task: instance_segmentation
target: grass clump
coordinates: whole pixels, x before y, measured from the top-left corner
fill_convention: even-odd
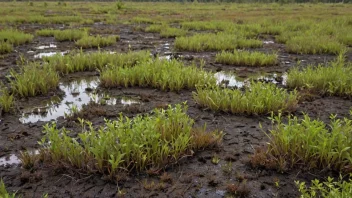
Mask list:
[[[12,193],[8,193],[8,191],[7,191],[4,183],[2,179],[0,181],[0,197],[3,198],[15,198],[16,196],[16,194],[14,193],[10,194]]]
[[[297,88],[306,89],[313,92],[325,95],[325,94],[329,95],[346,96],[352,96],[352,86],[351,88],[352,80],[352,67],[351,63],[346,63],[341,57],[337,60],[332,62],[327,66],[319,65],[315,67],[313,66],[309,66],[301,70],[298,68],[294,68],[289,71],[287,77],[287,86],[291,88]]]
[[[288,116],[287,124],[283,123],[283,119],[280,113],[278,116],[272,116],[271,119],[275,125],[268,135],[270,139],[268,146],[268,154],[274,157],[280,168],[281,167],[292,167],[296,165],[303,165],[309,169],[316,168],[326,168],[340,171],[346,169],[350,171],[352,170],[352,158],[351,160],[352,151],[351,147],[352,143],[352,120],[347,118],[337,119],[336,116],[331,116],[331,120],[329,125],[325,124],[323,121],[311,119],[307,114],[301,119],[294,117]]]
[[[338,54],[345,50],[346,48],[345,46],[336,40],[329,38],[331,37],[325,36],[308,36],[304,35],[306,36],[296,36],[292,38],[287,40],[286,44],[286,48],[288,52],[302,54]]]
[[[234,23],[230,22],[220,21],[194,21],[192,22],[183,22],[181,25],[183,29],[190,30],[204,31],[205,30],[225,30],[230,28],[234,26]]]
[[[194,65],[189,66],[185,66],[182,62],[175,60],[168,61],[156,59],[142,62],[133,67],[129,68],[124,68],[120,67],[116,68],[110,68],[103,70],[100,77],[101,81],[101,85],[104,87],[113,87],[122,86],[126,87],[133,86],[147,87],[148,86],[158,88],[164,90],[178,91],[185,88],[193,88],[197,85],[213,84],[217,83],[214,77],[203,70],[198,68]]]
[[[4,54],[9,53],[13,51],[13,47],[10,43],[6,42],[0,42],[0,54]]]
[[[216,55],[216,62],[224,64],[234,65],[249,66],[266,66],[278,64],[277,63],[278,54],[268,54],[260,52],[256,52],[242,51],[234,50],[234,52],[233,53],[224,51]]]
[[[57,54],[53,56],[49,57],[44,57],[43,60],[47,62],[53,68],[60,73],[65,74],[81,71],[88,71],[101,70],[105,67],[109,65],[110,66],[127,67],[133,66],[139,62],[142,62],[150,59],[150,55],[149,51],[133,51],[126,53],[116,54],[109,52],[105,52],[101,51],[89,53],[84,53],[81,51],[80,53],[63,56],[61,54]]]
[[[18,94],[20,97],[37,96],[35,95],[45,94],[49,92],[50,90],[54,89],[58,86],[59,80],[59,76],[53,68],[46,64],[42,65],[42,66],[36,63],[32,63],[32,64],[22,67],[20,73],[18,73],[13,70],[10,72],[11,76],[15,79],[10,79],[11,88],[14,94]]]
[[[47,29],[40,29],[42,30],[38,30],[36,31],[36,35],[46,37],[50,37],[55,35],[55,33],[60,31],[61,30]]]
[[[45,137],[41,143],[44,147],[41,151],[51,163],[75,168],[89,172],[97,172],[114,177],[120,172],[126,171],[135,171],[140,172],[148,170],[150,168],[161,168],[187,154],[198,145],[193,144],[194,138],[205,138],[202,136],[193,137],[193,130],[194,120],[190,118],[186,113],[187,109],[187,105],[176,105],[167,109],[157,109],[153,111],[152,115],[138,115],[133,119],[125,117],[121,114],[119,119],[115,121],[106,120],[105,126],[95,129],[90,122],[80,120],[82,127],[82,131],[77,138],[68,137],[69,131],[65,129],[57,130],[55,124],[44,126]],[[213,132],[211,144],[206,145],[202,148],[218,145],[221,141],[223,133]],[[201,129],[203,134],[207,134],[205,127]]]
[[[2,42],[12,44],[18,46],[16,45],[25,44],[31,42],[33,38],[33,35],[29,34],[26,34],[17,30],[13,29],[3,29],[5,30],[0,30],[0,42]]]
[[[69,30],[55,31],[54,32],[54,36],[57,41],[76,41],[80,39],[85,36],[87,36],[87,31],[85,30],[67,29]]]
[[[188,32],[182,29],[167,27],[169,28],[165,28],[160,31],[160,36],[163,38],[173,38],[181,36],[185,36],[187,33]]]
[[[246,39],[243,37],[237,37],[232,34],[219,33],[217,34],[197,34],[193,36],[189,37],[177,37],[175,41],[175,48],[179,50],[194,51],[198,52],[203,51],[229,50],[240,48],[253,48],[260,47],[263,45],[262,41],[257,40],[253,39]]]
[[[119,36],[114,36],[102,37],[99,35],[95,36],[85,36],[78,40],[75,44],[80,47],[83,48],[84,48],[103,47],[112,45],[116,43],[119,39]]]
[[[233,90],[229,89],[224,89],[216,87],[203,89],[199,87],[195,93],[193,93],[193,97],[197,103],[202,106],[207,107],[215,111],[221,111],[233,113],[254,114],[265,114],[273,111],[276,112],[284,110],[285,111],[290,111],[294,110],[298,102],[298,95],[296,91],[288,93],[285,89],[279,88],[273,84],[266,84],[258,82],[256,83],[252,82],[250,86],[243,92],[237,89]]]
[[[3,112],[8,112],[13,108],[14,104],[14,99],[13,94],[10,94],[7,88],[2,88],[0,91],[0,107],[1,107]]]
[[[327,181],[323,182],[322,182],[317,179],[311,181],[311,186],[307,187],[305,182],[294,181],[299,189],[299,191],[301,194],[300,198],[315,198],[319,197],[330,198],[346,198],[351,196],[352,190],[352,174],[350,174],[349,179],[350,180],[342,180],[342,176],[338,181],[334,181],[334,179],[330,177],[328,177]]]

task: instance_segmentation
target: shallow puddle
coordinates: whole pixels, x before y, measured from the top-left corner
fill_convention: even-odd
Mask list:
[[[0,158],[0,166],[4,166],[16,164],[16,165],[21,163],[20,159],[14,154],[9,154],[11,155],[5,156]]]
[[[269,40],[267,41],[263,41],[263,44],[274,44],[276,42]]]
[[[35,55],[34,54],[34,58],[40,58],[53,56],[57,54],[59,54],[64,55],[68,53],[68,51],[63,51],[65,52],[47,52],[39,53]]]
[[[40,50],[52,48],[56,48],[57,46],[54,44],[50,44],[48,45],[44,45],[36,47],[34,48]]]
[[[241,80],[236,76],[228,73],[222,72],[218,72],[214,74],[214,75],[217,81],[217,84],[220,86],[228,87],[233,88],[243,88],[241,87],[245,86],[245,82],[242,80]]]
[[[47,121],[54,120],[61,116],[65,116],[65,114],[69,113],[72,108],[77,108],[79,111],[83,105],[87,104],[92,101],[101,104],[113,105],[120,104],[126,105],[137,104],[141,102],[136,99],[127,97],[111,97],[106,94],[99,94],[95,93],[96,89],[99,84],[99,77],[92,77],[84,79],[79,79],[66,83],[60,83],[59,88],[66,93],[65,94],[64,98],[54,97],[47,101],[43,101],[41,106],[34,107],[28,108],[24,110],[20,119],[21,123],[27,123],[41,121]]]

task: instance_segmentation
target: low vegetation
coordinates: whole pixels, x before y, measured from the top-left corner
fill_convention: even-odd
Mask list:
[[[160,34],[161,37],[164,38],[173,38],[181,36],[185,36],[187,33],[188,32],[182,29],[176,28],[167,27],[169,28],[165,28],[161,29]]]
[[[295,182],[298,187],[301,194],[300,198],[316,198],[320,197],[329,198],[342,198],[346,197],[346,198],[351,196],[352,188],[352,177],[351,173],[348,180],[344,180],[341,177],[338,181],[334,181],[334,179],[330,177],[328,177],[327,181],[322,182],[317,179],[311,181],[311,186],[307,187],[305,182],[301,182],[297,181]]]
[[[58,86],[59,81],[59,77],[55,70],[46,64],[40,65],[36,63],[31,64],[23,66],[18,74],[14,69],[10,73],[12,78],[9,78],[11,86],[12,92],[22,97],[34,96],[47,93],[51,90],[56,89]]]
[[[9,53],[13,51],[13,47],[10,43],[6,42],[0,42],[0,54],[4,54]]]
[[[316,35],[310,36],[305,35],[301,36],[296,36],[290,39],[286,42],[286,49],[288,52],[300,54],[338,54],[342,52],[346,49],[345,45],[344,45],[340,43],[336,40],[332,39],[328,36],[322,36],[320,37]]]
[[[45,37],[49,37],[54,36],[56,32],[60,31],[61,30],[47,29],[40,29],[42,30],[38,30],[36,31],[36,35]]]
[[[198,52],[205,51],[212,51],[231,50],[241,48],[257,48],[263,45],[262,41],[253,39],[247,39],[243,37],[239,37],[233,34],[219,33],[217,34],[197,34],[190,37],[177,37],[175,41],[175,47],[177,50],[194,51]]]
[[[128,68],[117,67],[119,68],[109,68],[102,71],[100,76],[101,82],[102,87],[113,87],[122,86],[126,87],[133,86],[148,87],[148,86],[157,88],[163,90],[179,91],[179,90],[188,88],[189,89],[195,88],[196,85],[216,84],[215,78],[210,74],[201,69],[194,65],[189,66],[185,66],[182,62],[175,60],[161,60],[158,59],[154,60],[150,60],[142,62],[133,67]]]
[[[85,36],[87,36],[87,32],[86,30],[70,29],[66,29],[68,30],[54,31],[54,36],[57,41],[76,41],[80,39]]]
[[[136,51],[125,53],[121,53],[121,54],[102,51],[87,53],[82,52],[75,54],[71,54],[64,56],[57,54],[53,56],[49,57],[44,57],[44,61],[48,62],[49,65],[57,71],[62,74],[66,74],[81,71],[87,71],[102,70],[107,66],[116,67],[129,67],[134,65],[139,62],[143,62],[150,59],[150,52],[146,51]]]
[[[309,66],[303,69],[299,69],[298,67],[292,69],[288,72],[287,79],[287,86],[291,88],[307,89],[309,91],[325,95],[350,96],[352,95],[352,86],[351,88],[352,80],[352,67],[351,63],[344,61],[342,55],[337,60],[332,62],[327,66],[322,65],[314,66]]]
[[[288,93],[285,89],[279,88],[275,85],[270,83],[266,84],[260,82],[256,83],[252,82],[250,86],[243,92],[237,89],[232,90],[230,89],[223,89],[218,87],[208,88],[198,88],[196,92],[192,94],[196,102],[200,105],[211,109],[215,111],[221,111],[233,113],[246,114],[266,114],[271,112],[286,111],[294,111],[298,102],[298,95],[296,91]]]
[[[16,194],[14,193],[8,193],[8,191],[7,191],[4,183],[2,179],[0,181],[0,197],[5,198],[15,198],[16,196]]]
[[[351,144],[352,146],[352,120],[348,118],[338,119],[334,116],[331,116],[331,121],[328,126],[323,121],[311,119],[307,114],[301,119],[296,117],[288,116],[287,124],[283,123],[283,118],[281,114],[277,116],[272,116],[271,119],[275,125],[268,135],[270,140],[268,144],[267,152],[268,156],[272,156],[280,169],[290,168],[301,165],[308,169],[317,168],[322,168],[343,171],[351,171],[352,161],[351,157],[352,153]]]
[[[12,94],[10,94],[7,88],[1,88],[0,93],[0,106],[3,112],[8,112],[13,108],[14,104],[14,98]]]
[[[114,44],[119,40],[119,36],[111,36],[103,37],[99,35],[97,36],[85,36],[76,41],[76,45],[82,48],[93,48],[109,46]]]
[[[0,30],[0,40],[1,44],[2,42],[15,45],[17,46],[18,45],[25,44],[31,42],[33,38],[33,35],[24,33],[14,29],[3,29],[5,30]]]
[[[268,66],[277,64],[277,60],[278,56],[277,54],[268,54],[260,52],[256,52],[242,51],[234,50],[234,52],[233,53],[224,51],[216,55],[216,62],[224,64],[234,65],[245,66]]]
[[[43,147],[40,152],[44,155],[47,162],[68,167],[72,167],[89,172],[97,172],[111,176],[113,179],[119,172],[128,171],[136,171],[140,172],[145,171],[151,168],[161,168],[189,153],[195,148],[200,148],[194,143],[205,142],[201,148],[217,146],[222,140],[222,133],[214,131],[211,136],[207,135],[205,127],[198,129],[193,128],[194,121],[186,113],[187,109],[187,105],[176,105],[165,110],[161,109],[154,110],[152,115],[139,115],[132,119],[122,116],[116,121],[106,120],[105,126],[95,129],[89,121],[80,120],[82,131],[77,138],[68,137],[69,131],[65,129],[58,130],[54,124],[44,126],[45,137],[40,143]],[[196,130],[198,135],[193,135]]]

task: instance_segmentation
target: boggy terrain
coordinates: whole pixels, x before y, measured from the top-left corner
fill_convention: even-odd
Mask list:
[[[233,113],[223,110],[216,111],[196,102],[194,98],[195,88],[187,87],[177,91],[163,90],[154,86],[103,86],[101,75],[103,71],[96,69],[59,74],[59,85],[45,93],[34,96],[21,96],[12,89],[15,103],[9,112],[2,111],[0,122],[0,175],[6,186],[7,191],[23,197],[103,197],[283,197],[299,197],[300,193],[294,181],[304,181],[308,183],[315,178],[325,180],[328,176],[338,178],[339,172],[331,169],[309,168],[303,165],[291,167],[282,171],[272,168],[253,166],[253,155],[260,150],[265,150],[269,139],[267,133],[274,125],[270,119],[271,112],[262,114],[250,113]],[[261,31],[251,27],[260,17],[269,14],[282,17],[283,21],[304,26],[312,22],[303,20],[306,15],[318,17],[317,21],[333,16],[338,20],[346,20],[346,28],[351,29],[351,5],[317,5],[303,4],[282,6],[282,13],[277,5],[219,5],[169,4],[145,3],[141,4],[131,3],[121,4],[121,9],[114,3],[67,3],[66,7],[52,1],[43,7],[44,2],[35,2],[31,5],[33,16],[26,19],[18,17],[19,8],[12,8],[17,4],[23,7],[27,3],[0,3],[5,16],[0,27],[0,39],[2,30],[14,28],[28,34],[35,35],[32,40],[20,45],[13,45],[13,50],[2,55],[0,59],[0,77],[3,87],[11,88],[11,83],[14,79],[13,72],[24,72],[20,69],[27,66],[34,61],[42,64],[47,57],[62,55],[67,56],[79,53],[91,53],[99,51],[119,54],[135,51],[148,50],[150,54],[150,61],[178,61],[188,66],[193,64],[197,67],[214,74],[217,85],[232,89],[244,89],[249,83],[262,82],[266,84],[273,84],[291,92],[293,88],[287,86],[287,73],[294,67],[304,68],[321,64],[325,68],[343,52],[345,64],[350,64],[352,57],[351,43],[344,43],[344,48],[332,53],[328,50],[314,53],[290,51],[286,44],[278,41],[278,35],[285,35],[285,24],[278,25],[280,20],[269,17],[263,22],[258,22],[262,27],[273,26],[284,29],[277,31]],[[65,127],[69,132],[69,137],[77,137],[83,130],[77,118],[89,120],[95,128],[105,125],[104,119],[117,120],[121,113],[131,119],[139,115],[152,114],[153,109],[166,109],[170,105],[183,104],[185,101],[188,107],[187,114],[195,122],[194,127],[206,126],[208,132],[218,130],[223,132],[222,142],[217,146],[187,153],[175,161],[157,169],[151,168],[145,171],[122,171],[113,179],[102,173],[90,173],[73,167],[50,163],[37,162],[30,169],[23,167],[23,155],[21,160],[21,152],[28,151],[38,155],[43,148],[38,142],[43,138],[43,126],[55,122],[58,129]],[[237,47],[252,52],[277,53],[277,61],[269,66],[249,66],[245,64],[227,64],[217,61],[217,54],[224,50],[232,52],[235,50],[220,47],[220,49],[182,50],[176,46],[177,39],[181,37],[225,31],[236,34],[236,30],[227,30],[221,26],[220,20],[238,25],[248,25],[248,32],[255,31],[255,36],[246,35],[260,41],[261,45],[255,48]],[[284,115],[291,114],[300,118],[305,114],[329,124],[331,114],[336,114],[338,118],[349,117],[352,102],[348,94],[328,94],[298,88],[300,97],[293,111],[284,111]],[[64,30],[62,29],[87,28],[88,36],[98,36],[119,35],[119,40],[105,47],[80,48],[75,41],[60,41],[52,36],[40,36],[35,32],[42,29]],[[164,36],[162,32],[146,31],[153,24],[188,31],[184,34],[174,30],[176,35]],[[193,21],[202,23],[209,21],[203,28],[196,26],[187,29],[185,23]],[[218,21],[210,20],[215,13],[221,13]],[[331,11],[325,16],[319,16],[319,12]],[[168,7],[175,5],[175,10]],[[317,10],[316,14],[309,10]],[[56,15],[57,19],[49,18]]]

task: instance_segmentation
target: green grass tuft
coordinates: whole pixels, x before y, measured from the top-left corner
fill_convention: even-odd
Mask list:
[[[65,129],[58,130],[54,124],[44,126],[46,135],[40,144],[45,147],[40,151],[49,158],[50,163],[58,165],[68,166],[89,172],[95,171],[114,177],[120,172],[134,170],[140,172],[146,171],[150,168],[161,168],[168,164],[176,161],[181,157],[190,152],[191,149],[199,148],[194,142],[198,143],[200,139],[209,139],[208,144],[201,145],[203,149],[207,147],[218,145],[221,141],[223,133],[213,132],[211,136],[207,135],[205,127],[198,129],[193,128],[194,122],[186,113],[188,106],[182,105],[171,106],[167,109],[157,109],[153,111],[152,115],[138,115],[133,119],[121,115],[117,121],[106,120],[105,126],[95,129],[90,122],[79,119],[82,126],[82,133],[78,134],[78,138],[73,138],[67,135],[70,132]],[[197,131],[197,136],[194,136],[194,131]]]
[[[16,194],[14,193],[11,194],[9,193],[8,192],[6,189],[5,185],[2,179],[0,181],[0,197],[3,198],[15,198],[16,196]]]
[[[294,111],[298,102],[298,96],[296,91],[288,93],[286,90],[279,88],[275,85],[270,83],[266,84],[258,82],[259,83],[253,83],[243,92],[237,89],[233,90],[229,89],[224,89],[216,87],[212,88],[198,88],[196,92],[193,93],[193,96],[196,102],[202,106],[207,107],[215,111],[221,111],[233,113],[248,114],[264,114],[272,112],[285,111]]]
[[[13,47],[10,43],[6,42],[0,42],[0,54],[4,54],[9,53],[13,51]]]
[[[0,30],[0,42],[4,41],[4,42],[15,45],[17,46],[17,45],[29,43],[32,41],[33,37],[34,36],[30,34],[26,34],[17,30],[13,29],[6,29],[4,30]]]
[[[80,47],[83,48],[93,48],[109,46],[114,44],[119,40],[119,36],[112,36],[102,37],[99,35],[97,36],[85,36],[78,40],[75,44]]]
[[[37,63],[33,63],[22,67],[20,73],[18,73],[13,70],[11,71],[11,75],[14,79],[10,79],[11,87],[14,94],[18,94],[20,97],[37,96],[35,95],[45,94],[54,89],[58,87],[59,77],[55,70],[46,64],[42,66]]]
[[[349,179],[343,180],[341,176],[338,181],[334,181],[334,179],[330,177],[328,177],[327,181],[323,182],[322,182],[317,179],[311,181],[311,186],[307,187],[305,182],[294,181],[299,189],[299,191],[301,194],[300,198],[315,198],[319,197],[330,198],[346,198],[351,196],[352,190],[352,174],[349,174]]]
[[[297,67],[292,69],[288,72],[287,81],[287,86],[291,88],[295,88],[306,89],[313,92],[325,95],[325,94],[329,95],[346,96],[352,96],[352,63],[347,63],[339,57],[339,60],[333,61],[327,66],[322,65],[314,66],[309,66],[301,70]]]
[[[283,119],[280,113],[278,116],[272,116],[272,120],[275,125],[268,135],[270,139],[268,146],[268,153],[276,159],[276,162],[282,164],[278,167],[286,166],[290,167],[302,165],[310,169],[315,168],[327,168],[340,171],[349,168],[351,170],[352,161],[351,159],[352,151],[351,147],[352,143],[352,120],[347,118],[341,119],[336,119],[336,116],[331,116],[331,121],[329,125],[325,124],[323,121],[311,119],[307,114],[301,119],[289,116],[288,119],[287,124],[283,123]]]
[[[142,62],[150,59],[150,51],[136,51],[125,53],[117,54],[109,52],[98,51],[98,52],[85,53],[81,52],[77,54],[71,54],[63,56],[61,54],[57,54],[53,56],[49,57],[44,57],[43,60],[47,62],[53,68],[57,71],[62,74],[66,74],[81,71],[86,71],[103,70],[106,66],[110,66],[127,67],[133,66],[139,62]]]
[[[76,41],[87,35],[87,31],[85,30],[67,29],[69,30],[55,31],[54,32],[54,36],[57,41]]]
[[[247,66],[268,66],[277,64],[277,60],[278,56],[277,54],[268,54],[260,52],[256,52],[242,51],[234,50],[234,52],[233,53],[224,51],[216,55],[216,62],[224,64],[234,65]]]
[[[182,89],[188,88],[190,89],[195,88],[196,85],[215,84],[216,80],[212,75],[208,73],[194,65],[189,66],[185,66],[182,62],[175,60],[168,61],[156,59],[158,60],[150,60],[142,62],[133,67],[129,68],[124,68],[120,67],[116,68],[109,68],[102,71],[101,76],[101,85],[104,87],[113,87],[122,86],[126,87],[133,86],[148,87],[148,86],[157,88],[164,90],[178,91]]]
[[[175,48],[178,50],[194,51],[198,52],[203,51],[214,51],[227,50],[231,50],[239,48],[255,48],[260,47],[263,45],[262,41],[253,39],[246,39],[242,37],[238,37],[232,34],[220,33],[216,34],[197,34],[193,36],[189,37],[177,37],[175,41]]]
[[[317,36],[319,35],[309,36],[305,35],[303,36],[295,36],[290,39],[287,40],[286,44],[286,48],[288,52],[300,54],[338,54],[342,52],[346,49],[346,46],[345,46],[334,39],[332,39],[328,36]]]

